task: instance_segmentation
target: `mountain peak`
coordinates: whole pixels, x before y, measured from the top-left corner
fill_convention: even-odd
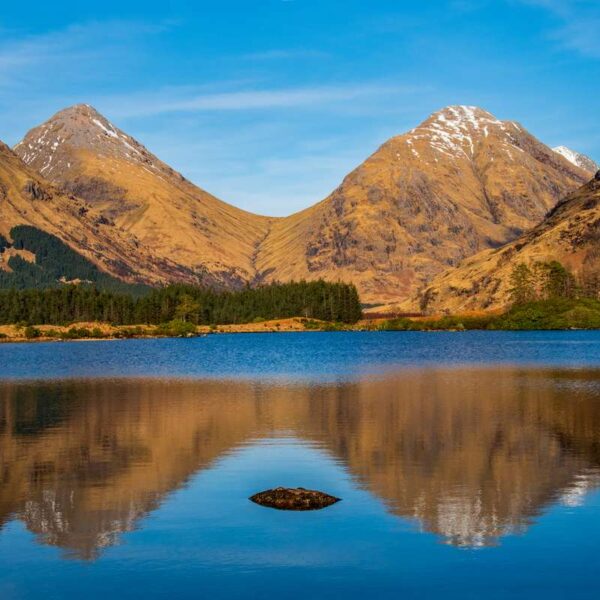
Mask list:
[[[96,108],[91,105],[87,103],[79,103],[65,108],[57,112],[52,119],[60,115],[77,114],[97,115],[102,116]]]
[[[433,113],[432,117],[440,118],[442,117],[448,120],[461,122],[467,124],[475,125],[482,121],[487,121],[500,122],[494,115],[482,108],[470,105],[450,105],[442,109]]]
[[[137,162],[158,170],[161,164],[144,146],[115,126],[105,117],[89,104],[77,104],[60,111],[44,123],[28,132],[25,137],[14,149],[25,163],[36,169],[42,175],[52,180],[63,171],[71,168],[73,161],[73,151],[91,151],[104,158],[117,158],[133,162]]]
[[[478,143],[492,134],[503,137],[508,144],[512,144],[521,129],[516,123],[501,121],[492,114],[480,107],[464,105],[451,105],[433,113],[424,122],[401,137],[413,147],[413,154],[420,159],[422,155],[414,147],[414,143],[426,143],[437,155],[444,154],[454,159],[465,158],[470,160],[474,157]]]
[[[553,151],[562,156],[572,164],[592,174],[594,174],[600,167],[598,164],[589,157],[583,154],[573,150],[565,146],[560,146],[553,148]]]

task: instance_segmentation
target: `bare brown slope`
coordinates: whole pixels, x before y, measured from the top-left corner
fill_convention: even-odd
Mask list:
[[[151,247],[154,256],[174,262],[193,272],[210,274],[211,278],[225,285],[236,286],[255,278],[254,255],[258,244],[265,237],[272,219],[251,214],[224,203],[191,183],[161,161],[135,140],[117,128],[90,106],[78,105],[59,112],[46,122],[28,133],[14,149],[30,167],[65,191],[83,197],[102,214],[110,227],[121,228],[137,243]],[[170,279],[170,272],[160,274]]]
[[[363,300],[373,302],[405,299],[439,272],[484,249],[501,246],[537,224],[559,199],[589,179],[589,174],[569,162],[536,139],[516,123],[499,120],[489,113],[474,107],[447,107],[433,115],[417,128],[390,140],[345,179],[334,193],[316,206],[274,223],[257,256],[257,267],[267,280],[312,279],[319,278],[352,281],[359,287]]]
[[[511,243],[499,249],[483,252],[464,261],[459,268],[448,271],[435,278],[431,284],[420,296],[421,305],[428,310],[458,312],[466,310],[504,308],[510,303],[510,276],[515,265],[520,263],[531,264],[537,261],[558,260],[577,274],[600,269],[600,172],[593,180],[560,202],[541,224]]]
[[[10,230],[17,225],[30,225],[57,236],[78,252],[99,265],[104,271],[130,282],[162,283],[173,278],[191,281],[197,281],[195,274],[168,260],[156,258],[150,250],[122,230],[108,226],[102,215],[82,199],[62,192],[54,186],[45,181],[25,165],[21,159],[7,146],[0,142],[0,234],[10,239]]]

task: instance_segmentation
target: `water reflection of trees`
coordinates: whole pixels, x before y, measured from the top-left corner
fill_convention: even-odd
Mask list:
[[[299,438],[319,442],[337,457],[363,486],[382,499],[394,514],[417,519],[424,529],[442,535],[451,544],[472,546],[493,543],[504,534],[523,531],[543,507],[556,500],[575,505],[590,488],[599,484],[600,450],[600,375],[589,372],[558,373],[505,370],[497,372],[483,371],[414,372],[390,379],[326,386],[272,386],[240,382],[166,382],[138,381],[35,384],[6,384],[0,387],[0,524],[16,516],[46,543],[57,545],[82,558],[94,558],[100,549],[116,542],[120,533],[131,530],[171,492],[225,453],[247,442],[290,430]]]

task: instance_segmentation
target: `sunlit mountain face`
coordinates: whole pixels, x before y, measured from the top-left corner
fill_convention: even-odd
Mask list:
[[[289,385],[218,381],[78,381],[46,383],[5,383],[0,386],[0,528],[20,520],[40,543],[61,547],[67,556],[95,560],[105,548],[118,544],[125,533],[144,527],[143,519],[162,506],[175,502],[176,493],[207,473],[218,473],[225,459],[239,458],[245,477],[260,483],[269,475],[269,460],[254,462],[246,458],[249,448],[263,456],[282,454],[282,440],[294,440],[294,454],[289,456],[292,473],[299,461],[333,460],[340,475],[327,475],[335,488],[335,477],[346,478],[384,508],[388,515],[414,524],[452,546],[475,547],[501,544],[504,536],[528,532],[543,511],[556,504],[576,508],[600,483],[600,374],[592,371],[560,371],[508,368],[496,370],[436,370],[408,372],[393,377],[327,385]]]

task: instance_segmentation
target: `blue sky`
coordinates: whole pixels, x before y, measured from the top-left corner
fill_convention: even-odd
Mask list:
[[[518,120],[548,145],[566,144],[600,161],[600,130],[598,123],[600,84],[600,4],[597,0],[462,0],[409,2],[386,0],[229,0],[185,2],[171,1],[31,2],[5,4],[0,12],[0,139],[12,145],[29,129],[65,106],[86,101],[197,184],[232,204],[263,214],[286,215],[326,197],[350,171],[388,138],[411,128],[448,103],[481,105],[500,118]]]

